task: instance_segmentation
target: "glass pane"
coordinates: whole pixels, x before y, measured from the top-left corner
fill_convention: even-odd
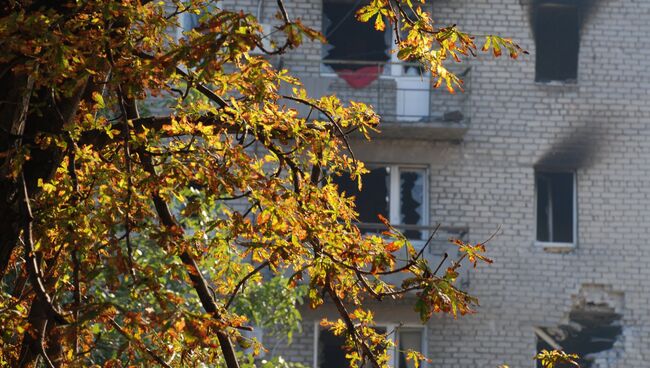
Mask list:
[[[411,225],[424,225],[425,198],[424,187],[424,170],[412,169],[402,169],[400,172],[400,224]],[[408,238],[415,239],[423,239],[423,232],[419,230],[407,230],[403,232]]]
[[[552,241],[569,243],[573,243],[573,196],[574,192],[573,187],[574,182],[572,173],[554,173],[548,175],[552,177],[551,188],[553,199],[553,224]]]
[[[549,223],[550,209],[550,195],[548,182],[544,174],[538,173],[536,176],[536,186],[537,214],[536,212],[537,220],[537,235],[536,240],[546,242],[550,241],[550,227]]]
[[[555,173],[543,172],[541,173],[536,173],[537,205],[537,241],[572,243],[574,227],[573,221],[574,213],[574,173]]]
[[[328,330],[321,330],[318,339],[317,355],[318,361],[317,366],[320,368],[342,368],[349,367],[349,361],[345,358],[346,352],[343,347],[345,343],[345,338],[341,336],[337,336]],[[386,334],[387,331],[385,327],[374,327],[375,331],[381,334]],[[369,366],[369,362],[365,363]]]
[[[346,176],[333,178],[333,181],[339,186],[339,191],[344,192],[349,196],[355,196],[356,209],[359,214],[359,220],[363,223],[370,223],[375,224],[380,223],[378,216],[379,214],[389,219],[389,191],[390,167],[376,167],[374,168],[369,168],[370,172],[362,176],[362,191],[358,190],[357,183]],[[376,232],[382,229],[376,228],[366,228],[366,232]]]
[[[422,339],[423,341],[423,329],[411,329],[405,328],[398,331],[398,340],[397,344],[399,349],[398,356],[397,368],[415,368],[415,362],[406,360],[406,352],[409,350],[414,350],[419,352],[423,352]]]
[[[535,28],[535,37],[537,50],[536,55],[536,81],[565,80],[575,80],[577,76],[579,41],[579,20],[578,7],[569,5],[550,4],[536,7]]]

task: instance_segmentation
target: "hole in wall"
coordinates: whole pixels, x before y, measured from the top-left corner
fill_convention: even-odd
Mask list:
[[[568,353],[577,354],[580,358],[578,362],[582,368],[598,368],[611,366],[623,351],[623,329],[622,316],[623,294],[614,291],[609,287],[600,285],[583,286],[579,295],[574,298],[574,306],[569,313],[566,322],[554,327],[541,327],[535,328],[537,339],[537,350],[561,349]],[[540,362],[537,367],[541,367]]]

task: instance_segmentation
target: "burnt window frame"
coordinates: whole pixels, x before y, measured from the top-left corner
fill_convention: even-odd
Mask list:
[[[420,351],[423,355],[428,356],[428,326],[423,324],[411,323],[393,322],[381,321],[375,323],[375,327],[385,329],[388,333],[389,339],[395,344],[394,348],[388,351],[390,368],[398,368],[398,361],[399,357],[397,336],[400,329],[409,330],[417,330],[421,331],[421,349]],[[318,362],[319,339],[322,331],[329,330],[320,325],[320,321],[316,320],[314,323],[314,329],[312,365],[313,368],[320,368]],[[421,361],[420,367],[425,368],[429,367],[429,364],[425,361]]]
[[[580,54],[581,28],[580,26],[582,14],[580,4],[575,0],[540,0],[534,5],[533,32],[535,46],[536,50],[535,55],[535,82],[541,84],[558,83],[571,85],[578,83]],[[540,64],[539,55],[539,36],[540,29],[537,27],[541,16],[539,10],[543,8],[571,8],[575,10],[577,19],[575,24],[576,32],[575,63],[575,75],[570,78],[558,79],[560,78],[546,77],[542,78],[539,74],[539,62]]]
[[[577,175],[577,171],[569,169],[536,168],[535,168],[533,177],[534,183],[534,204],[533,208],[534,226],[534,231],[533,236],[535,245],[544,248],[575,248],[578,243],[578,206]],[[538,240],[538,195],[538,174],[557,174],[559,173],[572,175],[572,242],[546,241]]]
[[[377,162],[367,162],[365,165],[367,169],[389,168],[388,181],[388,214],[387,218],[390,224],[394,226],[404,234],[405,230],[400,229],[401,221],[400,197],[401,191],[400,172],[403,170],[421,170],[423,173],[423,199],[422,222],[421,226],[426,227],[430,226],[429,219],[430,204],[429,200],[430,196],[429,191],[430,173],[428,165],[420,164],[401,164]],[[428,230],[422,230],[421,239],[411,238],[407,237],[414,247],[418,248],[423,246],[430,234]],[[380,224],[378,219],[373,224]]]

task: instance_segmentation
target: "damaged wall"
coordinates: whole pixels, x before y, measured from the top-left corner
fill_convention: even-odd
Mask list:
[[[555,327],[540,327],[536,329],[537,337],[537,350],[548,349],[561,349],[568,353],[576,354],[580,357],[579,363],[582,368],[604,368],[611,367],[622,354],[624,346],[622,337],[623,327],[622,321],[623,303],[623,293],[613,291],[611,287],[603,285],[587,285],[582,287],[579,294],[575,297],[573,306],[565,322]],[[537,367],[542,367],[540,362]]]
[[[368,162],[425,165],[429,172],[430,223],[467,227],[471,243],[485,241],[500,224],[503,231],[486,246],[495,264],[474,270],[468,292],[478,296],[481,304],[477,314],[453,320],[435,316],[427,327],[427,355],[434,360],[426,368],[520,367],[532,367],[537,341],[532,326],[553,327],[591,325],[594,319],[607,328],[622,330],[610,348],[592,354],[591,368],[647,367],[650,360],[650,269],[645,261],[650,237],[650,108],[648,101],[650,77],[650,0],[593,0],[581,4],[579,78],[575,83],[535,83],[535,46],[530,14],[533,1],[501,0],[435,0],[434,6],[437,25],[457,23],[463,31],[479,34],[498,34],[511,37],[532,54],[516,61],[488,56],[472,59],[471,86],[465,94],[469,100],[470,128],[460,143],[407,139],[378,139],[364,146],[351,141],[356,156]],[[565,252],[552,253],[536,244],[535,168],[576,170],[577,243]],[[315,321],[324,316],[308,309],[304,315],[304,333],[290,346],[278,345],[277,354],[313,367]],[[285,56],[285,66],[295,73],[312,73],[314,78],[320,77],[322,44],[314,42]],[[284,0],[291,15],[321,29],[322,0]],[[378,320],[394,319],[418,324],[410,304],[388,304]],[[612,290],[625,292],[625,307],[617,305],[609,288],[597,285],[612,285]],[[266,15],[271,18],[276,10],[274,1],[265,1]],[[345,99],[351,89],[341,82],[340,95]],[[590,312],[595,305],[604,308],[598,313]],[[254,7],[259,1],[248,0]]]

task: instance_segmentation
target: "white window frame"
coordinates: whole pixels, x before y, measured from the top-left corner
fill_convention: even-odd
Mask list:
[[[429,226],[429,169],[427,165],[407,164],[393,164],[377,162],[369,162],[365,164],[368,169],[381,168],[385,167],[389,168],[389,186],[388,190],[389,196],[388,202],[389,207],[388,218],[390,224],[396,226],[397,229],[403,232],[398,226],[401,225],[400,202],[400,170],[423,170],[423,195],[422,226]],[[428,230],[422,230],[423,235],[421,239],[409,239],[412,244],[416,247],[420,247],[424,245],[428,236]]]
[[[426,325],[410,324],[391,322],[377,322],[375,327],[384,328],[389,333],[389,337],[395,346],[388,351],[389,361],[392,368],[397,367],[398,351],[398,344],[395,344],[397,335],[398,328],[417,329],[422,330],[422,336],[421,341],[422,351],[419,351],[426,357],[428,353],[428,329]],[[314,321],[313,360],[312,368],[318,368],[318,340],[320,332],[326,329],[321,326],[319,320]],[[428,364],[426,360],[421,362],[420,367],[427,368]]]
[[[577,234],[578,236],[577,225],[578,218],[577,214],[578,212],[577,203],[578,205],[577,196],[577,171],[575,170],[551,169],[542,168],[534,170],[534,234],[533,232],[534,245],[538,247],[545,248],[574,249],[577,245]],[[572,242],[557,242],[539,241],[537,238],[538,217],[537,219],[538,196],[537,175],[539,173],[568,173],[572,174],[573,179],[572,183],[573,187],[573,203],[572,208],[573,212],[572,217],[573,227]]]

